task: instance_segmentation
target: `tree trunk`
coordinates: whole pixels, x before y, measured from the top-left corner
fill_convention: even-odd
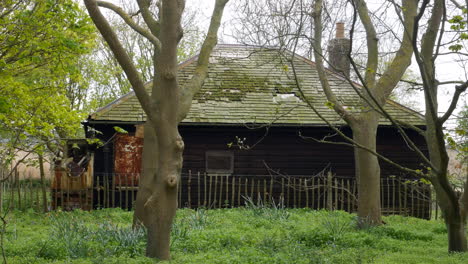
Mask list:
[[[180,170],[182,162],[182,154],[183,144],[180,137],[177,133],[176,142],[172,148],[165,147],[161,147],[160,140],[155,136],[154,127],[147,123],[145,126],[145,135],[142,164],[143,169],[139,184],[139,190],[137,194],[135,212],[134,225],[137,226],[141,221],[147,229],[148,233],[146,253],[146,256],[161,259],[170,259],[170,236],[172,224],[177,208],[177,187],[180,177]]]
[[[466,232],[465,225],[466,225],[465,221],[464,221],[460,219],[447,219],[447,223],[448,241],[449,246],[448,248],[449,252],[466,252],[467,250],[467,245]]]
[[[381,212],[380,189],[380,168],[378,158],[373,154],[366,150],[355,147],[355,164],[356,178],[358,186],[358,210],[359,224],[361,227],[372,226],[381,224]],[[352,127],[353,133],[353,139],[358,143],[376,152],[376,138],[378,123],[378,119],[377,114],[372,113],[362,114],[360,120]]]
[[[464,200],[463,201],[464,194],[460,197],[450,183],[448,175],[448,169],[449,157],[446,150],[444,135],[442,124],[438,122],[437,114],[438,104],[436,97],[426,96],[426,129],[425,136],[431,162],[437,171],[431,171],[431,181],[436,192],[437,202],[442,212],[447,229],[448,235],[448,252],[467,252],[467,242],[465,226],[466,226],[466,216]],[[430,92],[435,95],[437,94],[437,85],[432,85]]]
[[[448,252],[464,252],[468,251],[467,241],[466,234],[466,217],[463,211],[460,201],[451,187],[450,189],[444,188],[440,181],[440,177],[433,179],[433,185],[436,192],[438,205],[440,206],[444,219],[447,228],[448,238]]]
[[[139,226],[145,222],[145,213],[144,206],[146,202],[152,194],[152,183],[154,176],[154,174],[157,170],[157,162],[158,156],[156,137],[149,120],[144,124],[144,135],[142,161],[141,167],[142,169],[140,174],[138,191],[136,196],[135,205],[135,209],[133,223],[134,228]]]

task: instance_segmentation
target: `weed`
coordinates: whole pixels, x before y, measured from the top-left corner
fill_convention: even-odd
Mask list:
[[[85,224],[76,217],[58,217],[56,216],[51,218],[52,224],[52,230],[49,241],[53,244],[60,245],[64,252],[66,257],[75,258],[87,257],[91,255],[100,254],[108,256],[120,255],[124,254],[130,256],[134,256],[141,254],[146,235],[145,229],[141,228],[132,229],[131,227],[121,227],[116,224],[105,222],[93,227]],[[46,257],[50,254],[48,245],[43,245],[39,252],[39,256]]]
[[[277,204],[272,198],[268,203],[264,203],[259,196],[256,204],[251,197],[243,197],[245,201],[245,208],[250,211],[256,216],[264,217],[270,220],[285,220],[289,218],[290,214],[286,209],[283,200],[280,200]]]
[[[327,234],[329,234],[331,238],[330,242],[335,243],[342,238],[343,235],[348,232],[351,231],[352,227],[352,222],[348,219],[343,217],[339,212],[333,211],[326,214],[320,219],[321,225]]]
[[[201,208],[195,210],[193,214],[189,215],[186,220],[187,220],[191,228],[191,229],[200,230],[204,228],[206,226],[208,217],[207,216],[207,212],[205,209]]]

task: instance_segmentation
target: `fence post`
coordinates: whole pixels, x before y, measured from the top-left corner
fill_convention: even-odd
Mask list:
[[[218,175],[213,176],[215,177],[214,188],[214,193],[213,204],[213,208],[215,208],[218,201],[217,200],[217,189],[218,179]],[[211,205],[210,206],[211,208]]]
[[[351,204],[351,198],[352,200],[351,191],[350,179],[345,180],[347,181],[348,198],[347,208],[348,213],[352,213]]]
[[[259,178],[257,181],[257,203],[261,200],[260,189],[261,181]]]
[[[204,205],[205,207],[209,206],[207,204],[207,175],[205,171],[204,176]],[[211,179],[210,181],[210,192],[211,190]]]
[[[307,179],[304,179],[304,188],[305,192],[306,200],[305,208],[309,208],[309,192],[307,184]]]
[[[231,203],[231,201],[229,201],[229,178],[226,174],[225,186],[226,184],[225,189],[226,187],[226,197],[225,201],[227,201],[226,208],[228,207],[229,203]]]
[[[392,193],[393,191],[392,198],[392,208],[393,212],[397,212],[395,203],[396,199],[396,192],[395,179],[396,178],[392,177]]]
[[[187,184],[188,190],[187,188],[188,194],[188,208],[191,208],[191,170],[189,170],[188,181],[188,186]]]
[[[235,207],[234,206],[235,200],[235,178],[233,175],[232,180],[232,187],[231,202],[231,208]]]
[[[408,188],[407,183],[404,183],[404,201],[403,199],[404,206],[405,216],[409,215],[408,214],[407,199],[408,201]]]
[[[341,182],[341,207],[340,209],[344,211],[345,209],[344,203],[345,199],[344,196],[345,198],[344,187],[345,189],[344,180],[342,177]]]
[[[241,194],[241,190],[242,184],[240,176],[238,182],[239,182],[238,195],[238,206],[241,206],[241,201],[240,203],[241,199],[240,201]]]
[[[283,206],[285,202],[284,201],[284,179],[282,176],[281,181],[281,189],[280,200],[283,204]]]
[[[291,178],[292,177],[288,176],[287,189],[287,206],[285,207],[290,207],[290,191],[291,183],[290,183]]]
[[[98,200],[97,198],[98,202],[97,200],[97,208],[98,210],[101,206],[101,202],[100,185],[100,178],[98,174],[97,176],[97,185],[96,185]],[[122,205],[122,200],[121,202],[121,207]],[[122,190],[121,188],[121,192],[122,194]],[[119,180],[121,180],[120,177]],[[122,187],[122,185],[119,186]],[[122,198],[122,195],[121,196]]]
[[[338,210],[338,182],[336,178],[333,179],[334,187],[334,191],[335,195],[334,200],[335,201],[334,205],[334,209],[337,210]]]
[[[200,173],[198,170],[197,176],[198,186],[197,184],[198,188],[197,193],[198,197],[198,201],[197,206],[199,208],[201,204],[201,196],[200,191],[201,193],[200,189],[201,185],[200,184]]]
[[[244,195],[244,199],[247,197],[248,193],[248,178],[246,178],[245,180],[245,184],[244,188],[245,186],[244,190],[245,188]]]
[[[302,208],[302,180],[304,179],[300,178],[299,180],[298,189],[298,208]]]
[[[254,201],[254,195],[253,197],[254,193],[254,191],[255,181],[253,177],[252,179],[252,183],[251,188],[250,197],[252,201],[253,203]]]
[[[219,177],[221,178],[220,185],[219,200],[218,204],[218,208],[221,208],[223,205],[223,182],[224,178],[223,175]]]
[[[292,183],[293,189],[293,204],[294,202],[293,207],[296,208],[297,206],[297,192],[296,183],[296,179],[297,178],[293,177],[293,185]]]
[[[315,207],[315,177],[312,177],[311,182],[311,208],[314,209]]]
[[[327,174],[327,210],[331,211],[332,209],[333,211],[333,205],[332,183],[332,173],[329,171]]]

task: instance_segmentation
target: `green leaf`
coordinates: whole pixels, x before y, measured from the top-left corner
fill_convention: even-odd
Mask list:
[[[333,109],[335,105],[335,104],[329,101],[328,100],[325,104],[325,107],[326,105],[329,109]]]
[[[129,132],[124,129],[120,127],[116,126],[113,127],[116,132],[118,133],[125,134],[129,134],[127,133]]]

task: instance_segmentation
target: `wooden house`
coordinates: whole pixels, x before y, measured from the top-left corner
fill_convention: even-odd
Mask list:
[[[355,210],[356,185],[353,148],[344,145],[321,143],[313,140],[343,141],[307,105],[305,98],[329,121],[348,135],[353,134],[345,122],[330,108],[321,86],[315,64],[311,61],[288,51],[240,45],[218,45],[211,54],[208,75],[203,87],[194,98],[190,112],[180,125],[180,132],[185,142],[183,172],[179,203],[183,206],[195,207],[200,206],[218,207],[243,205],[245,196],[258,201],[279,201],[292,208],[305,206],[314,208],[331,207],[351,211]],[[130,92],[90,115],[85,124],[88,137],[99,137],[106,144],[94,152],[94,181],[99,191],[106,185],[108,191],[95,192],[95,206],[111,206],[124,203],[126,207],[130,207],[138,185],[143,141],[143,125],[146,119],[134,93]],[[428,191],[415,191],[417,185],[402,183],[410,178],[388,164],[381,162],[382,180],[382,203],[384,212],[409,214],[428,218],[429,206],[425,199]],[[409,167],[416,168],[420,166],[420,160],[387,119],[381,118],[378,133],[378,151],[395,161]],[[356,107],[359,99],[352,86],[341,75],[329,70],[328,75],[332,88],[342,102],[351,110]],[[418,126],[424,126],[423,117],[415,111],[390,100],[384,107],[394,118]],[[179,82],[181,86],[192,77],[196,62],[196,57],[181,64],[179,68]],[[424,138],[417,133],[407,130],[408,135],[424,150]],[[116,133],[115,126],[125,129],[129,134]],[[331,172],[332,180],[320,173],[324,171]]]

